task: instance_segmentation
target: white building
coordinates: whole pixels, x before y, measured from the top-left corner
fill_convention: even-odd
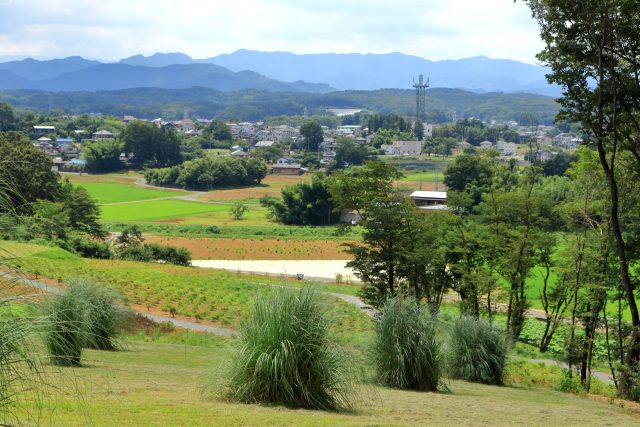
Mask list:
[[[421,209],[430,210],[445,210],[447,207],[447,192],[431,191],[414,191],[410,196],[414,201],[417,207]]]
[[[391,144],[383,145],[381,147],[387,155],[417,155],[421,154],[423,145],[422,141],[395,141]]]
[[[517,154],[517,146],[515,143],[503,141],[504,140],[501,140],[496,143],[496,148],[500,151],[502,155],[507,156],[512,156],[516,154]]]

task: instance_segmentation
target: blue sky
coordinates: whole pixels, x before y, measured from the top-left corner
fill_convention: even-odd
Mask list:
[[[535,53],[541,49],[537,26],[524,3],[510,0],[281,0],[100,0],[0,0],[0,59],[29,57],[50,58],[77,55],[95,59],[114,60],[140,53],[147,55],[157,52],[184,52],[195,58],[206,58],[242,48],[267,51],[288,51],[296,53],[375,53],[402,52],[434,60],[455,59],[479,55],[535,63]]]

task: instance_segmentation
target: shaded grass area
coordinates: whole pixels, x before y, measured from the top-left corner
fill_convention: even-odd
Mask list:
[[[236,328],[247,310],[255,294],[265,290],[269,286],[283,286],[300,287],[304,282],[282,280],[278,278],[255,276],[223,271],[199,269],[169,265],[115,260],[102,260],[84,259],[57,248],[46,248],[42,250],[38,247],[36,253],[28,254],[23,249],[23,255],[4,263],[19,267],[24,271],[38,277],[49,278],[63,284],[75,277],[90,278],[123,294],[130,303],[152,312],[158,312],[168,315],[172,313],[194,319],[203,320],[226,327]],[[330,302],[338,317],[336,328],[356,334],[370,330],[370,320],[355,307],[332,296]],[[354,294],[358,287],[354,285],[331,285],[318,283],[313,285],[317,290]],[[20,244],[10,243],[14,249],[20,249]]]
[[[201,392],[203,382],[228,356],[225,340],[215,338],[206,346],[134,341],[128,342],[128,352],[104,352],[88,351],[86,357],[88,367],[79,369],[63,368],[61,375],[50,372],[48,380],[59,387],[57,398],[45,400],[40,406],[33,402],[31,410],[41,412],[40,425],[146,425],[150,426],[181,425],[297,425],[303,426],[368,425],[551,425],[617,426],[638,425],[638,410],[540,388],[526,382],[539,373],[518,377],[517,387],[497,387],[449,381],[450,393],[424,393],[365,387],[360,390],[361,401],[355,412],[343,414],[304,410],[294,410],[264,405],[247,405],[203,398]],[[74,378],[71,385],[61,377]]]

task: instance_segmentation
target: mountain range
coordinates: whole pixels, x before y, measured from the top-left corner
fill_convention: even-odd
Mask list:
[[[375,90],[385,88],[410,88],[420,73],[429,78],[432,87],[445,88],[456,88],[478,92],[523,92],[547,95],[559,95],[559,89],[545,81],[546,68],[510,60],[491,59],[483,56],[456,60],[432,61],[418,57],[399,53],[379,54],[294,54],[286,52],[263,52],[247,50],[239,50],[234,52],[204,59],[194,59],[183,53],[159,53],[149,56],[137,55],[112,63],[104,63],[75,56],[62,59],[42,61],[30,59],[0,63],[0,90],[15,89],[34,89],[52,91],[81,91],[116,90],[140,87],[179,88],[204,87],[224,91],[247,89],[294,92],[324,93],[336,90]]]

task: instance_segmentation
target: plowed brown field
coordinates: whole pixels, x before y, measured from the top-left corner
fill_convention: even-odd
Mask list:
[[[231,200],[254,199],[258,199],[264,196],[270,196],[279,197],[283,188],[287,186],[310,180],[310,176],[306,175],[289,176],[283,175],[268,175],[259,186],[234,189],[216,190],[210,191],[203,195],[198,197],[198,200],[212,201],[219,200]]]
[[[145,236],[146,242],[185,247],[190,250],[194,259],[237,260],[318,260],[326,259],[332,260],[351,259],[349,255],[344,252],[340,242],[323,240],[255,239],[202,238],[150,236]]]

